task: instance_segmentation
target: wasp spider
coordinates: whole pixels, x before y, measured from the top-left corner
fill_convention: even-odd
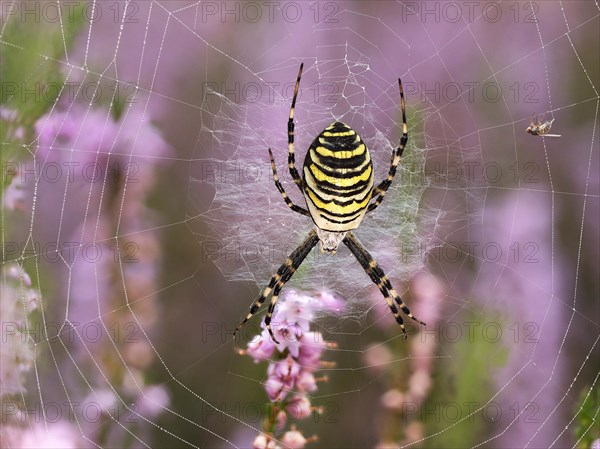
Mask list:
[[[399,147],[392,152],[390,167],[386,178],[374,187],[373,167],[368,149],[358,134],[346,124],[337,121],[327,127],[312,143],[305,158],[302,178],[295,167],[294,128],[294,111],[303,67],[301,63],[298,75],[288,121],[288,167],[294,181],[304,195],[308,209],[294,204],[287,195],[278,177],[271,149],[269,153],[275,184],[286,203],[294,211],[311,218],[316,226],[302,243],[290,254],[252,305],[247,315],[236,328],[234,335],[258,310],[270,294],[271,300],[264,323],[274,341],[279,343],[274,336],[270,325],[273,312],[281,290],[313,248],[319,243],[322,252],[334,254],[341,242],[346,245],[384,296],[406,340],[406,331],[398,307],[409,317],[421,324],[425,324],[413,316],[393,287],[390,281],[378,264],[351,231],[357,228],[365,215],[379,206],[392,182],[408,139],[404,96],[401,82],[398,78],[403,124]]]

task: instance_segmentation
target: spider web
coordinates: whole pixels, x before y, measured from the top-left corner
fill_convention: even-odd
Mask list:
[[[273,273],[274,265],[282,263],[297,242],[301,241],[312,226],[306,217],[292,214],[281,198],[273,195],[272,169],[265,149],[272,141],[279,161],[279,173],[296,204],[303,199],[287,171],[287,134],[272,116],[281,115],[285,126],[290,99],[275,99],[276,92],[266,92],[274,98],[267,108],[261,101],[240,107],[221,93],[210,90],[205,95],[217,98],[218,110],[215,114],[216,132],[212,133],[212,147],[219,150],[216,158],[194,160],[191,190],[195,190],[208,183],[215,188],[215,196],[208,210],[196,217],[210,226],[213,235],[199,235],[205,254],[212,259],[227,279],[265,285]],[[328,124],[336,120],[352,123],[373,150],[378,177],[382,179],[388,172],[390,155],[397,145],[401,131],[399,103],[397,81],[385,82],[370,65],[367,56],[351,48],[346,48],[348,62],[343,64],[336,60],[315,61],[314,66],[304,69],[308,87],[300,91],[304,94],[297,103],[297,147],[306,149],[313,138]],[[428,210],[419,204],[428,181],[424,174],[425,152],[414,144],[406,153],[398,174],[399,184],[386,207],[387,211],[369,216],[367,220],[369,231],[358,234],[380,260],[401,258],[402,264],[394,263],[393,274],[406,279],[423,265],[419,249],[428,248],[428,232],[441,212]],[[310,280],[309,284],[316,289],[333,289],[357,307],[364,305],[353,279],[356,275],[352,258],[336,258],[335,262],[317,250],[309,256],[310,263],[296,277]],[[244,86],[258,85],[260,81],[268,86],[276,85],[278,81],[267,79],[297,68],[296,61],[286,61],[284,65],[256,75],[257,82],[249,81]],[[383,242],[390,238],[406,249],[400,255]],[[339,94],[315,99],[319,90],[328,89]],[[421,124],[417,112],[410,115],[416,131]],[[310,92],[310,79],[316,77],[318,81],[312,81],[314,92]],[[285,152],[276,149],[286,147]]]
[[[390,155],[402,132],[397,77],[403,78],[410,140],[392,187],[376,211],[367,216],[356,233],[418,316],[429,313],[428,326],[410,334],[408,350],[379,292],[345,248],[329,258],[314,250],[285,289],[334,292],[348,304],[342,316],[323,316],[316,322],[339,346],[327,356],[338,363],[313,399],[327,411],[301,426],[320,437],[313,447],[580,447],[597,434],[598,414],[581,403],[597,395],[599,370],[598,247],[598,37],[600,8],[597,2],[371,2],[275,3],[146,1],[78,2],[2,2],[1,60],[24,60],[18,79],[2,82],[2,389],[2,445],[8,447],[213,447],[248,447],[262,428],[264,366],[248,363],[233,351],[231,332],[268,279],[312,227],[310,220],[289,210],[273,184],[267,149],[272,149],[284,187],[297,205],[304,202],[287,171],[286,123],[299,63],[305,63],[300,97],[296,106],[296,164],[300,169],[307,146],[330,123],[339,119],[356,129],[371,150],[377,183],[388,171]],[[392,415],[384,400],[401,372],[408,377],[420,355],[427,362],[426,403],[405,400],[403,416]],[[414,280],[427,271],[444,289],[428,303],[417,295]],[[554,139],[528,135],[525,131],[535,113],[553,121]],[[385,442],[386,421],[414,434],[411,440]],[[57,51],[30,37],[30,27],[41,22],[40,36],[52,35]],[[260,314],[248,326],[247,337],[257,332]],[[392,355],[374,359],[372,345]]]

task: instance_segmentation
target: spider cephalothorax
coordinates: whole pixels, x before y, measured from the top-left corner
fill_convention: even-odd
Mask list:
[[[271,299],[265,320],[265,324],[273,340],[278,343],[273,334],[270,324],[279,292],[318,242],[322,252],[334,254],[341,242],[347,246],[382,293],[401,328],[405,339],[406,331],[398,307],[408,316],[421,324],[425,324],[414,317],[394,289],[390,281],[378,264],[361,244],[351,231],[358,227],[365,215],[378,207],[391,184],[408,139],[404,96],[401,82],[398,78],[401,102],[402,120],[402,134],[399,147],[393,150],[391,162],[387,177],[375,187],[372,162],[366,145],[355,131],[344,123],[337,121],[328,126],[315,139],[309,148],[304,161],[302,178],[295,167],[294,128],[294,111],[303,67],[301,63],[297,79],[288,121],[288,165],[292,178],[303,194],[307,205],[307,209],[294,204],[287,195],[278,177],[272,151],[268,149],[275,183],[287,205],[294,211],[312,218],[315,227],[300,246],[294,250],[272,277],[234,333],[252,317],[270,294]]]

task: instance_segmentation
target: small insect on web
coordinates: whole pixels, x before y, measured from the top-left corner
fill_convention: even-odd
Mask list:
[[[247,315],[236,328],[234,335],[258,310],[268,296],[272,294],[264,324],[274,342],[279,344],[271,328],[271,319],[281,290],[318,242],[322,253],[335,254],[340,243],[344,243],[379,289],[400,326],[405,340],[407,335],[398,307],[409,317],[420,324],[426,324],[412,315],[379,265],[351,231],[357,228],[365,215],[378,207],[381,203],[394,178],[399,162],[408,140],[408,128],[406,120],[404,95],[401,80],[398,78],[402,116],[402,134],[398,148],[393,150],[387,177],[375,187],[372,161],[366,145],[354,130],[344,123],[336,121],[323,130],[312,142],[305,157],[302,178],[295,167],[294,126],[294,111],[303,68],[301,63],[298,74],[288,121],[288,165],[291,176],[306,200],[307,208],[295,205],[287,195],[278,177],[272,151],[268,149],[275,184],[289,208],[312,219],[315,225],[306,238],[286,259],[252,305]]]
[[[548,134],[555,119],[544,121],[537,119],[536,121],[535,116],[533,116],[529,126],[526,128],[526,132],[536,136],[553,137],[562,137],[558,134]]]

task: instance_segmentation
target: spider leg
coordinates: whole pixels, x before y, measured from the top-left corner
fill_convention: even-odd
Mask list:
[[[298,74],[289,116],[288,125],[288,163],[289,171],[296,185],[297,185],[301,192],[303,192],[302,185],[302,180],[295,166],[295,158],[294,135],[294,118],[295,106],[301,78],[303,67],[303,63],[301,63]]]
[[[252,305],[246,317],[242,320],[233,333],[234,336],[243,325],[255,314],[271,292],[273,292],[273,294],[266,318],[265,323],[271,337],[275,343],[279,343],[274,336],[270,325],[271,319],[280,290],[291,277],[306,257],[318,242],[319,238],[314,229],[309,232],[307,237],[290,255],[271,278],[267,287],[265,287],[259,296]]]
[[[270,158],[271,166],[273,173],[273,177],[275,184],[277,188],[281,194],[288,207],[294,211],[306,216],[310,217],[310,213],[305,209],[301,207],[294,204],[288,196],[278,177],[275,163],[271,149],[268,149]]]
[[[373,211],[382,201],[395,176],[398,165],[408,140],[408,129],[405,111],[405,100],[401,80],[398,78],[401,101],[401,106],[403,125],[402,124],[403,133],[400,139],[399,147],[392,152],[391,163],[387,177],[378,185],[373,189],[372,194],[373,197],[377,196],[376,200],[368,206],[367,212]]]
[[[398,308],[391,299],[393,298],[403,312],[411,319],[425,326],[425,323],[414,317],[408,308],[404,303],[379,265],[351,232],[349,232],[342,242],[347,246],[366,272],[382,293],[396,320],[400,325],[403,335],[405,340],[407,336],[403,320],[399,313]]]

